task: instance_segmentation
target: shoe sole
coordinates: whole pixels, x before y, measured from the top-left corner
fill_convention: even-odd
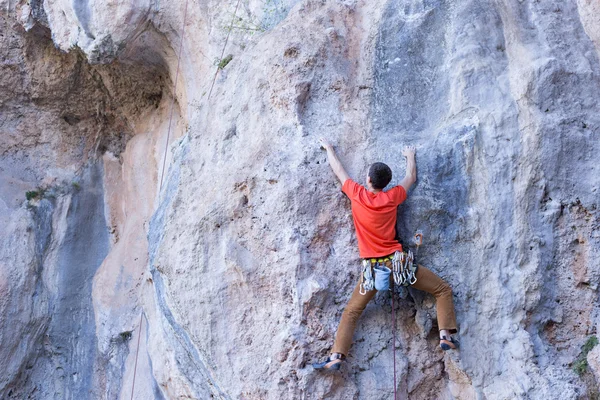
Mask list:
[[[312,365],[315,370],[324,371],[338,371],[341,367],[342,362],[334,362],[332,361],[322,366],[317,367],[315,364]]]
[[[450,350],[456,350],[457,348],[456,344],[452,342],[444,340],[442,340],[440,344],[441,349],[445,351]]]

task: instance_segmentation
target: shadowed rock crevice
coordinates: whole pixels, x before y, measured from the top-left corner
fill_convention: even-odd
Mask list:
[[[0,125],[6,133],[7,138],[0,147],[0,151],[4,156],[26,165],[33,161],[41,168],[52,158],[43,155],[51,151],[60,151],[56,161],[60,164],[78,165],[107,151],[119,156],[134,133],[135,118],[146,110],[158,107],[163,95],[163,89],[168,78],[165,65],[156,54],[152,55],[145,50],[141,56],[133,49],[127,50],[134,61],[112,63],[108,65],[89,65],[81,51],[74,49],[68,53],[62,53],[53,46],[48,29],[36,25],[30,32],[19,32],[19,26],[13,27],[6,33],[12,41],[2,43],[8,49],[9,61],[3,65],[3,93],[0,105],[4,117]],[[140,41],[146,40],[151,34],[151,30],[140,37]],[[148,63],[138,64],[135,55]],[[32,156],[38,156],[38,160],[27,160]],[[33,172],[38,178],[42,172]]]
[[[0,398],[20,398],[31,395],[37,398],[86,398],[103,392],[115,399],[118,395],[129,349],[126,341],[115,341],[122,330],[111,332],[109,338],[97,336],[96,311],[93,303],[92,284],[97,272],[110,250],[105,175],[102,160],[104,153],[121,160],[129,142],[140,130],[140,117],[163,111],[169,74],[165,57],[173,53],[165,38],[149,23],[125,49],[122,59],[106,65],[91,65],[77,47],[65,53],[55,48],[49,28],[36,23],[27,31],[2,14],[0,20],[3,30],[0,45],[5,56],[0,69],[0,132],[2,136],[0,170],[6,178],[0,187],[0,196],[3,206],[0,215],[15,226],[31,224],[26,237],[32,242],[32,269],[36,271],[30,281],[14,281],[19,294],[0,310],[3,321],[24,302],[31,311],[23,314],[26,324],[3,325],[0,336],[12,335],[18,341],[2,348],[10,354],[13,344],[23,350],[14,357],[2,357],[7,363],[0,385]],[[23,248],[3,248],[0,258],[4,260],[14,251],[29,253]],[[10,216],[21,208],[28,211],[20,221]],[[35,194],[25,209],[25,190]],[[54,376],[52,384],[42,384],[46,376]],[[11,268],[23,269],[23,263],[10,263]],[[39,16],[39,5],[33,4],[34,14]],[[161,46],[148,51],[149,42]]]

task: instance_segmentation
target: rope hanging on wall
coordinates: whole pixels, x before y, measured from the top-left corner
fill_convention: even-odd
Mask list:
[[[159,193],[161,192],[166,164],[166,160],[172,124],[176,94],[176,90],[178,81],[181,56],[183,45],[187,16],[188,4],[188,0],[186,0],[185,7],[179,52],[178,51],[176,73],[173,87],[172,96],[173,97],[171,106],[166,140],[163,161],[161,171],[159,187]],[[131,399],[133,400],[137,370],[139,352],[141,335],[141,331],[143,320],[143,310],[142,310],[138,327],[138,336],[134,370],[131,394]],[[236,6],[225,42],[222,50],[220,59],[222,60],[237,13],[239,6],[240,0],[238,0]],[[217,66],[211,85],[208,97],[208,100],[212,93],[213,88],[220,68]]]

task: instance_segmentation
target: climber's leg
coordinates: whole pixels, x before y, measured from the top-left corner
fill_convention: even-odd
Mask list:
[[[433,294],[436,299],[437,316],[440,333],[441,345],[444,350],[447,345],[450,348],[456,348],[456,343],[449,334],[457,332],[457,328],[451,288],[446,282],[430,270],[419,264],[416,275],[418,281],[412,287],[416,289],[424,291]]]
[[[377,291],[375,290],[368,291],[365,295],[361,295],[359,291],[360,285],[360,280],[354,289],[354,290],[343,312],[341,320],[337,330],[335,342],[331,352],[334,353],[338,353],[347,356],[351,345],[357,321],[368,303],[375,295]]]

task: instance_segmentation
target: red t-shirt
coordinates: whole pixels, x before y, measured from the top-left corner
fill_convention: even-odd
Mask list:
[[[396,186],[385,192],[372,193],[349,178],[343,184],[342,190],[351,200],[352,211],[358,242],[360,258],[374,258],[389,255],[397,251],[402,251],[402,247],[395,237],[395,228],[397,217],[397,206],[406,199],[406,190],[401,186]]]

